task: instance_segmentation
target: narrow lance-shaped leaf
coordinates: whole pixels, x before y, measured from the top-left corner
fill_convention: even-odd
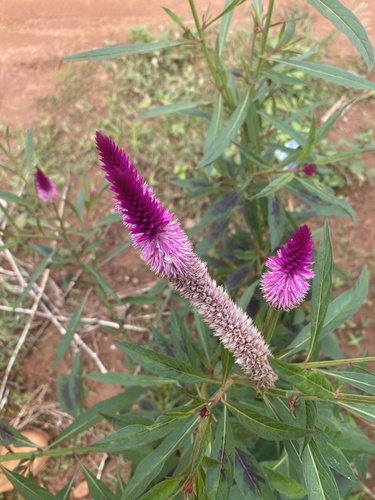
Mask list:
[[[51,252],[46,258],[37,268],[31,276],[27,285],[17,299],[14,307],[18,307],[22,302],[28,295],[32,288],[34,284],[44,271],[50,263],[56,251],[56,249],[55,249],[51,251]]]
[[[327,399],[331,400],[335,399],[335,391],[332,385],[322,373],[312,370],[305,370],[294,364],[281,362],[279,359],[270,359],[270,364],[279,376],[304,394],[314,396],[321,399]]]
[[[200,106],[208,104],[206,101],[192,102],[187,102],[178,102],[168,105],[154,107],[139,114],[138,117],[139,120],[143,120],[160,116],[163,116],[168,114],[177,113],[189,110],[198,108]]]
[[[312,433],[313,430],[301,428],[286,424],[271,418],[249,410],[238,405],[235,406],[227,402],[224,403],[228,408],[238,419],[241,424],[257,436],[267,440],[291,440],[300,438]]]
[[[186,44],[184,41],[159,41],[157,42],[152,42],[139,44],[123,45],[119,45],[111,47],[103,48],[80,53],[64,58],[65,61],[100,61],[125,57],[133,55],[153,53],[160,50]]]
[[[233,140],[240,129],[245,119],[250,101],[250,89],[245,94],[224,128],[210,148],[205,152],[204,156],[197,166],[200,167],[204,167],[214,162],[224,151],[229,145],[232,140]]]
[[[251,500],[253,499],[272,498],[272,492],[268,486],[265,474],[261,466],[260,465],[250,452],[239,447],[236,446],[234,456],[234,473],[237,485],[242,495],[242,498]]]
[[[198,383],[207,382],[212,383],[213,381],[210,377],[206,376],[199,371],[193,368],[188,364],[184,362],[168,356],[150,350],[143,347],[126,342],[116,342],[119,348],[131,357],[135,361],[141,364],[144,368],[152,373],[176,380],[186,383]]]
[[[299,60],[295,59],[281,60],[271,58],[275,61],[297,69],[311,76],[325,80],[335,84],[350,88],[354,88],[360,90],[375,90],[375,84],[371,81],[349,72],[336,67],[314,63],[312,62]]]
[[[308,498],[312,499],[331,500],[340,500],[340,496],[336,482],[328,465],[325,461],[323,456],[320,452],[318,447],[313,440],[305,447],[302,456],[302,464]]]
[[[284,234],[284,231],[286,219],[285,210],[282,202],[280,197],[276,193],[272,193],[268,195],[268,224],[270,232],[270,243],[271,251],[275,250],[279,244]]]
[[[99,403],[90,408],[77,417],[74,422],[63,431],[55,440],[51,447],[73,438],[80,433],[84,431],[103,419],[102,413],[111,414],[121,412],[130,411],[133,401],[141,395],[145,390],[141,388],[128,388],[126,392],[115,396]]]
[[[14,487],[16,491],[20,493],[24,498],[32,500],[51,500],[55,499],[55,496],[30,479],[23,476],[13,471],[11,471],[0,465],[0,468],[5,477],[9,480]]]
[[[61,338],[57,349],[53,364],[53,367],[56,367],[59,362],[60,362],[67,352],[70,344],[75,333],[78,327],[83,311],[84,307],[90,291],[88,291],[85,296],[83,300],[78,308],[72,316],[65,333]]]
[[[234,444],[227,408],[224,407],[216,430],[214,443],[213,441],[210,457],[220,463],[217,467],[207,470],[206,477],[206,491],[209,498],[216,499],[220,499],[224,500],[228,498],[233,482],[233,466]]]
[[[72,414],[75,418],[81,413],[82,383],[81,375],[82,373],[82,360],[81,351],[78,351],[74,359],[72,364],[71,371],[69,379],[69,391],[70,399],[72,406]]]
[[[89,489],[90,495],[93,499],[98,500],[115,500],[115,495],[111,492],[107,486],[98,479],[87,469],[81,464],[82,469]]]
[[[307,0],[309,4],[316,8],[319,12],[336,26],[336,28],[346,35],[363,58],[370,70],[373,67],[374,61],[374,50],[365,29],[353,12],[337,0]]]
[[[339,327],[353,315],[365,301],[368,293],[369,283],[367,268],[363,268],[362,272],[355,286],[351,289],[341,294],[329,304],[327,312],[320,336],[321,340],[331,332]],[[311,329],[311,324],[307,324],[290,345],[288,353],[282,355],[279,359],[284,358],[289,355],[294,354],[308,347]]]
[[[353,413],[374,424],[375,424],[375,409],[373,406],[357,403],[348,403],[340,402],[339,396],[335,402],[347,410]]]
[[[88,374],[85,378],[98,382],[106,384],[113,385],[128,387],[146,387],[148,388],[156,386],[167,385],[179,385],[179,383],[175,380],[160,377],[145,375],[134,375],[116,372],[109,372],[107,373],[98,373]]]
[[[288,498],[293,499],[301,499],[306,496],[306,492],[302,485],[293,479],[275,470],[263,466],[266,475],[271,485],[275,490],[284,495]]]
[[[133,476],[130,480],[122,497],[121,500],[135,500],[140,496],[150,483],[161,471],[165,462],[172,453],[181,446],[184,441],[193,431],[196,426],[199,419],[199,415],[195,415],[188,420],[183,422],[179,428],[169,434],[157,448],[148,455],[140,462],[135,471]]]
[[[375,376],[370,374],[354,372],[355,371],[338,371],[324,370],[323,373],[333,377],[340,381],[342,381],[347,384],[350,385],[370,394],[375,395]]]
[[[330,232],[327,220],[324,225],[323,231],[318,251],[314,268],[315,276],[312,285],[312,299],[311,322],[311,336],[309,349],[306,360],[308,360],[314,355],[317,350],[317,345],[327,311],[330,297],[332,280],[332,248],[330,238]]]
[[[138,424],[130,425],[115,432],[109,436],[97,442],[93,446],[97,451],[110,452],[117,452],[139,447],[156,440],[163,438],[172,431],[181,426],[181,418],[189,418],[189,413],[180,417],[172,418],[161,416],[152,425],[140,425]]]

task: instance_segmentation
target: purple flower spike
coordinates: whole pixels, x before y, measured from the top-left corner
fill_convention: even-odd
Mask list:
[[[311,270],[313,253],[313,245],[310,231],[306,224],[295,231],[290,239],[287,240],[287,245],[280,248],[277,252],[277,256],[271,257],[266,261],[266,266],[271,270],[263,274],[261,282],[261,287],[263,296],[269,305],[277,310],[282,309],[288,311],[300,304],[306,295],[310,285],[307,280],[314,277],[313,271]]]
[[[123,216],[123,222],[130,230],[134,246],[140,248],[142,252],[142,257],[150,266],[155,273],[164,278],[170,279],[182,274],[190,267],[193,254],[192,247],[185,233],[180,227],[178,221],[172,218],[174,214],[163,208],[159,200],[155,198],[152,189],[146,184],[124,152],[117,147],[115,143],[101,133],[97,132],[96,141],[106,178],[111,184],[110,189],[115,193],[116,209]]]
[[[277,378],[268,361],[271,354],[262,336],[247,315],[233,303],[223,287],[218,286],[209,276],[206,266],[193,251],[192,246],[177,220],[173,218],[174,214],[163,208],[159,200],[155,198],[152,190],[138,173],[124,152],[112,141],[97,131],[96,141],[103,169],[114,193],[116,210],[122,214],[124,224],[130,231],[134,246],[140,248],[142,257],[157,275],[170,281],[181,295],[189,300],[223,344],[234,356],[236,360],[258,389],[271,387]]]
[[[58,195],[58,191],[56,186],[54,182],[38,167],[36,167],[35,178],[36,188],[38,196],[41,200],[45,202],[54,201]]]

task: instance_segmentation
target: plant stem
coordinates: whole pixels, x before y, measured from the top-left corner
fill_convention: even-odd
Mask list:
[[[39,457],[56,457],[74,455],[87,455],[96,451],[102,453],[102,450],[95,450],[94,448],[86,447],[81,448],[63,448],[53,449],[42,451],[34,451],[18,453],[11,453],[4,455],[0,455],[0,462],[6,462],[16,460],[32,460]]]
[[[260,51],[257,64],[254,75],[256,77],[258,77],[260,70],[262,62],[262,57],[264,54],[266,47],[269,31],[271,23],[272,16],[274,4],[274,0],[270,0],[267,13],[266,22],[264,27],[261,45]]]
[[[226,84],[226,79],[223,78],[223,73],[220,69],[216,68],[209,53],[207,45],[204,36],[200,23],[196,9],[195,5],[194,0],[189,0],[189,4],[191,9],[195,24],[198,36],[198,40],[202,50],[204,56],[211,73],[215,81],[215,84],[220,92],[222,93],[228,106],[230,110],[234,110],[234,104],[232,96]]]
[[[304,368],[321,368],[333,366],[347,365],[352,364],[366,363],[375,362],[375,356],[370,357],[354,358],[336,360],[316,361],[314,362],[300,363],[298,364]]]
[[[265,341],[269,345],[276,327],[277,321],[279,315],[279,311],[277,311],[272,308],[271,307],[268,311],[264,328],[263,329]]]

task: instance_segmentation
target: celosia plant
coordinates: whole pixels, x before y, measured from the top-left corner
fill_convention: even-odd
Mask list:
[[[123,222],[131,233],[134,246],[141,249],[141,255],[145,261],[157,275],[170,281],[183,297],[187,298],[220,339],[223,344],[233,355],[236,361],[253,381],[258,389],[272,386],[277,378],[267,360],[270,352],[262,336],[248,316],[232,301],[223,288],[216,283],[208,274],[206,266],[193,251],[192,246],[177,219],[173,218],[174,214],[163,208],[159,200],[155,198],[151,188],[144,181],[126,155],[113,141],[98,132],[95,136],[99,153],[107,179],[111,185],[110,189],[115,193],[116,210],[122,214]]]

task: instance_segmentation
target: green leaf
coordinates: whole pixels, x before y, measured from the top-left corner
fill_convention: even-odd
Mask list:
[[[53,363],[53,367],[55,368],[59,362],[60,362],[67,352],[74,335],[78,327],[83,311],[86,302],[90,291],[87,291],[86,295],[78,308],[74,313],[71,318],[67,327],[66,332],[61,338],[57,349]]]
[[[224,47],[228,32],[230,23],[234,12],[234,8],[244,2],[243,0],[237,1],[239,0],[226,0],[223,12],[219,15],[223,17],[221,22],[217,41],[218,47],[218,55],[221,56]]]
[[[344,87],[353,88],[360,90],[375,90],[375,84],[372,82],[357,75],[333,66],[324,65],[311,62],[293,59],[285,60],[280,61],[280,60],[271,58],[275,61],[297,69],[311,76],[325,80]]]
[[[317,345],[327,311],[330,297],[332,281],[332,249],[329,226],[327,221],[325,221],[314,268],[315,276],[312,283],[312,296],[311,319],[311,333],[309,349],[306,360],[309,360],[317,350]]]
[[[341,450],[331,443],[327,435],[323,432],[319,431],[318,435],[314,437],[314,441],[318,447],[320,451],[324,457],[327,464],[333,469],[351,481],[355,483],[357,482],[356,477],[347,459]],[[341,444],[339,440],[338,440],[339,447]]]
[[[317,166],[329,164],[337,162],[347,158],[369,152],[373,152],[375,148],[365,148],[361,149],[352,149],[323,157],[314,160],[314,162]]]
[[[252,200],[261,198],[277,192],[283,187],[292,182],[295,176],[293,173],[286,173],[287,174],[282,174],[277,176],[266,186],[254,196],[250,199]]]
[[[347,384],[357,388],[364,392],[375,395],[375,376],[369,374],[361,373],[350,371],[336,371],[324,370],[323,373],[333,377],[346,383]]]
[[[73,415],[74,412],[69,389],[69,381],[67,377],[60,372],[57,377],[56,386],[57,384],[57,398],[60,404],[66,413]]]
[[[285,363],[275,358],[270,358],[269,361],[271,366],[282,379],[288,382],[299,390],[304,394],[314,396],[321,399],[331,400],[335,399],[335,391],[332,385],[322,373],[314,370],[305,370],[294,364]]]
[[[79,415],[72,424],[65,429],[56,439],[52,444],[51,447],[74,437],[80,433],[91,427],[103,419],[102,412],[109,414],[114,414],[118,412],[130,411],[133,401],[141,395],[143,391],[138,388],[129,388],[125,393],[119,394],[113,397],[103,401],[95,405]]]
[[[8,192],[0,189],[0,199],[3,199],[10,203],[13,203],[25,206],[29,207],[28,206],[30,205],[28,201],[24,198],[18,196]]]
[[[209,125],[205,138],[204,150],[205,155],[210,148],[215,142],[217,138],[222,127],[223,103],[223,97],[221,93],[220,93],[217,98],[215,102]]]
[[[263,468],[272,488],[288,498],[293,499],[299,499],[304,498],[306,494],[305,490],[302,485],[293,479],[277,471],[264,466]]]
[[[336,26],[336,28],[346,35],[363,58],[370,70],[373,67],[374,61],[374,51],[365,29],[352,11],[345,7],[342,3],[337,0],[307,0],[309,4],[316,8],[319,12]]]
[[[238,419],[241,424],[256,435],[266,440],[291,440],[300,438],[312,433],[312,430],[292,426],[255,412],[252,412],[238,405],[234,406],[227,402],[223,402],[228,408]]]
[[[15,303],[15,308],[19,306],[22,302],[28,295],[32,288],[34,284],[44,271],[51,262],[54,255],[57,249],[53,249],[50,253],[44,260],[37,268],[30,277],[27,285],[17,299]]]
[[[197,102],[179,102],[167,105],[158,106],[143,112],[138,115],[137,119],[142,120],[166,115],[168,114],[177,113],[188,110],[195,109],[200,106],[207,105],[207,101],[201,101]]]
[[[181,417],[170,418],[162,415],[151,425],[141,425],[137,424],[128,426],[113,433],[109,436],[93,444],[93,446],[96,450],[111,453],[139,447],[159,439],[163,438],[172,431],[181,426],[181,418],[186,418],[190,417],[189,412]]]
[[[233,466],[234,446],[231,426],[229,420],[227,407],[224,407],[220,418],[218,424],[215,435],[215,439],[212,445],[210,457],[219,464],[217,467],[207,470],[206,477],[206,490],[208,498],[215,500],[225,500],[229,498],[229,494],[233,483]]]
[[[242,310],[246,312],[248,306],[253,296],[255,291],[259,285],[259,280],[257,280],[249,286],[243,293],[239,300],[238,300],[237,304]]]
[[[100,61],[125,57],[133,55],[153,53],[165,49],[186,44],[184,41],[159,41],[157,42],[152,42],[139,44],[125,45],[119,45],[111,47],[103,48],[80,53],[64,58],[65,61]]]
[[[171,314],[171,330],[173,342],[174,350],[175,354],[178,359],[186,362],[192,366],[196,368],[197,360],[196,352],[194,352],[192,343],[191,339],[191,335],[188,331],[186,326],[183,320],[178,315],[175,309],[172,309]]]
[[[71,478],[65,486],[56,494],[55,499],[56,500],[70,500],[71,496],[71,491],[73,487],[76,477],[74,473]]]
[[[85,378],[98,382],[106,384],[128,387],[151,387],[174,384],[175,385],[179,385],[177,381],[167,378],[157,377],[146,375],[134,375],[122,373],[114,372],[110,372],[106,373],[98,373],[88,374]]]
[[[321,341],[327,335],[347,321],[359,308],[365,301],[368,293],[369,283],[367,268],[363,268],[362,272],[355,286],[349,290],[340,295],[329,304],[320,336]],[[308,346],[311,333],[311,324],[307,324],[301,331],[290,345],[291,350],[287,353],[279,358],[280,359],[289,356],[307,348]]]
[[[186,28],[183,23],[181,19],[173,12],[169,9],[165,7],[162,7],[163,9],[167,14],[173,21],[174,22],[184,30],[186,30]]]
[[[0,421],[0,444],[6,447],[10,445],[17,447],[31,446],[35,447],[35,444],[32,444],[31,441],[24,436],[17,430],[9,424],[1,420]]]
[[[46,490],[30,479],[19,474],[13,471],[11,471],[0,465],[0,468],[5,476],[11,483],[14,487],[16,491],[20,493],[24,498],[32,500],[52,500],[56,497]]]
[[[143,492],[154,478],[161,472],[166,461],[176,449],[180,448],[185,440],[192,434],[200,418],[200,415],[195,415],[186,421],[181,421],[181,426],[169,434],[157,448],[146,456],[138,465],[126,488],[121,500],[136,500]]]
[[[112,297],[115,301],[119,303],[120,301],[119,297],[117,295],[98,271],[97,271],[92,267],[83,261],[81,259],[80,264],[80,265],[83,269],[88,275],[91,275],[95,282],[104,292]]]
[[[232,140],[233,140],[240,129],[246,117],[248,108],[250,101],[250,90],[248,90],[243,97],[238,106],[233,113],[228,122],[215,141],[205,153],[201,161],[199,162],[198,167],[203,167],[211,164],[220,156],[229,145]]]
[[[82,373],[82,359],[81,350],[79,350],[76,355],[74,359],[72,364],[71,371],[69,379],[69,393],[70,399],[72,406],[72,411],[71,413],[74,418],[78,417],[81,412],[82,398],[82,381],[81,377]]]
[[[339,396],[335,402],[335,403],[344,408],[352,412],[366,420],[367,420],[375,425],[375,409],[373,406],[357,403],[348,403],[340,402]]]
[[[264,112],[258,111],[258,114],[270,123],[278,130],[284,134],[295,140],[300,146],[304,146],[305,142],[306,142],[303,136],[298,132],[289,124],[285,120],[281,120],[272,115],[268,114]]]
[[[140,500],[162,500],[171,499],[175,497],[174,493],[178,487],[180,482],[178,479],[168,478],[152,487],[149,491],[140,497]]]
[[[313,440],[305,446],[302,456],[302,465],[308,499],[331,500],[340,500],[340,495],[334,478],[328,466],[314,441]]]
[[[241,447],[236,447],[234,455],[234,474],[236,481],[236,483],[241,493],[243,499],[253,500],[254,499],[269,499],[273,498],[272,493],[267,483],[263,469],[251,453],[248,450],[244,451]]]
[[[345,199],[337,198],[329,188],[320,183],[317,179],[309,178],[295,178],[288,184],[287,189],[304,203],[311,207],[317,215],[329,216],[329,215],[345,217],[350,216],[357,223],[357,217],[352,207]]]
[[[280,197],[276,194],[273,193],[268,195],[268,224],[270,235],[270,248],[273,252],[278,246],[284,234],[286,219],[285,211],[283,203]]]
[[[204,375],[200,371],[193,368],[188,364],[175,358],[172,358],[163,354],[157,353],[141,346],[122,341],[123,342],[115,342],[124,353],[129,355],[132,359],[143,366],[147,370],[153,373],[185,383],[203,383],[201,382],[215,383],[215,381],[209,377]]]
[[[88,470],[81,464],[82,469],[89,489],[90,495],[93,499],[98,500],[116,500],[115,496],[108,488]]]
[[[204,354],[206,361],[207,361],[206,366],[210,367],[211,363],[211,352],[210,341],[211,335],[210,330],[207,324],[203,322],[203,321],[196,311],[194,311],[194,317],[196,328],[197,330],[201,348]]]

